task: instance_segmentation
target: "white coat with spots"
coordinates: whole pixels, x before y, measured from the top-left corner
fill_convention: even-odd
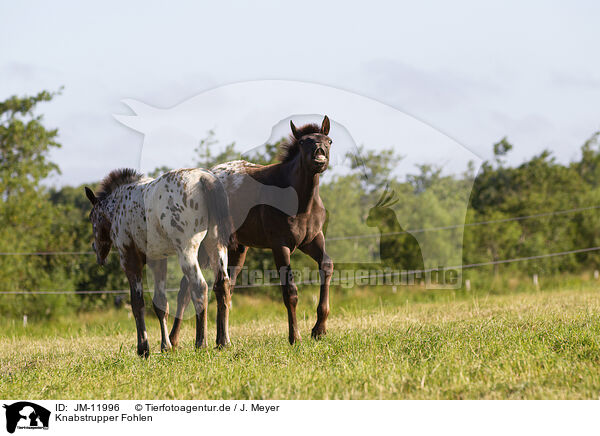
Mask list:
[[[93,205],[90,217],[93,226],[94,238],[93,246],[100,264],[104,263],[112,245],[118,250],[122,267],[130,283],[132,304],[138,332],[138,354],[148,356],[148,343],[144,320],[144,311],[142,287],[142,268],[146,262],[153,271],[155,280],[154,308],[161,324],[161,349],[166,350],[177,344],[183,310],[177,313],[171,334],[167,335],[167,324],[168,305],[165,292],[166,278],[166,258],[170,255],[176,254],[185,277],[182,281],[179,299],[192,299],[197,313],[196,346],[201,347],[206,345],[206,308],[208,287],[200,269],[198,255],[201,244],[203,253],[208,257],[215,273],[215,293],[219,302],[219,311],[223,310],[222,305],[229,306],[229,279],[227,269],[227,246],[233,231],[226,193],[221,183],[211,172],[201,169],[183,169],[171,171],[155,179],[147,178],[129,169],[112,171],[103,181],[97,194],[86,188],[86,193]],[[221,323],[218,327],[217,345],[227,345],[229,341],[227,325],[222,325],[229,317],[221,313]]]

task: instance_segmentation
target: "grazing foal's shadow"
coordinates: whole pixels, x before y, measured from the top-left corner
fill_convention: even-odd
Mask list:
[[[414,236],[403,229],[398,220],[394,211],[391,206],[397,203],[399,199],[395,197],[395,191],[390,192],[386,186],[386,189],[376,205],[370,209],[366,222],[369,227],[377,227],[380,233],[380,254],[381,262],[384,267],[389,267],[395,270],[402,270],[411,271],[424,269],[424,264],[421,249],[417,240]]]

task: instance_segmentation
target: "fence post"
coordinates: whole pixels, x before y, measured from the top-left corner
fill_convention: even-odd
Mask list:
[[[465,281],[465,285],[466,291],[471,291],[471,284],[470,279],[466,279]]]
[[[597,270],[595,270],[594,273],[594,279],[597,280],[600,278],[600,272]]]
[[[25,313],[23,316],[23,327],[26,327],[27,325],[28,317]]]
[[[539,289],[539,285],[538,274],[533,274],[533,283],[535,287]]]

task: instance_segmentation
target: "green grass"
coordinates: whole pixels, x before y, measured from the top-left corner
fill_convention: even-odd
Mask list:
[[[314,321],[314,289],[302,289],[298,312],[303,341],[292,347],[287,342],[287,327],[283,303],[266,298],[235,295],[231,318],[232,346],[225,350],[193,350],[194,322],[190,319],[184,323],[182,347],[176,352],[160,354],[158,322],[150,310],[147,316],[152,355],[146,361],[135,355],[135,327],[126,310],[89,314],[30,324],[24,329],[20,321],[0,320],[0,398],[61,399],[152,399],[157,398],[190,399],[558,399],[597,399],[600,395],[600,294],[591,287],[580,289],[536,291],[507,291],[498,295],[485,292],[405,290],[393,294],[388,287],[346,293],[333,289],[329,333],[323,341],[310,340],[310,329]],[[215,330],[213,320],[209,325],[209,340],[214,344]],[[211,316],[214,321],[214,301]]]

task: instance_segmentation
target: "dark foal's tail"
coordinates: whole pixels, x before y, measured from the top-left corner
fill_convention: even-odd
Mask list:
[[[233,221],[230,212],[228,197],[225,188],[218,178],[211,173],[207,171],[211,177],[203,177],[201,180],[206,196],[206,205],[208,210],[209,226],[209,231],[213,226],[217,226],[217,237],[218,243],[231,249],[236,249],[237,243]]]

